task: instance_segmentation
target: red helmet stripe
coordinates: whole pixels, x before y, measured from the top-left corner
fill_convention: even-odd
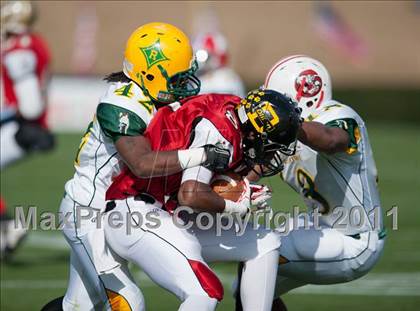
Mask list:
[[[301,83],[297,92],[296,98],[298,102],[299,102],[302,96],[303,91],[305,86],[306,78],[307,77],[303,77],[303,79]]]
[[[270,70],[265,81],[264,86],[266,88],[270,78],[273,73],[278,67],[286,62],[295,58],[302,57],[307,57],[304,55],[294,55],[290,56],[281,60],[274,65]]]

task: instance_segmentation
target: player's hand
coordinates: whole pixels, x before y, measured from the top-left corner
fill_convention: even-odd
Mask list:
[[[225,200],[225,208],[224,212],[232,214],[238,214],[242,217],[243,217],[248,213],[251,211],[251,190],[249,182],[247,178],[244,178],[243,182],[244,184],[244,190],[241,196],[236,202],[229,200]]]
[[[268,186],[264,185],[254,184],[250,184],[251,196],[251,200],[252,210],[262,210],[266,209],[269,205],[268,201],[272,198],[272,191]]]
[[[205,145],[204,148],[206,156],[206,160],[202,165],[207,168],[213,172],[217,173],[221,173],[225,171],[229,168],[230,155],[230,151],[226,149],[213,145]]]

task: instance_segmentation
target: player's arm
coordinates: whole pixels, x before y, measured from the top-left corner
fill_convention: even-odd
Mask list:
[[[258,182],[261,178],[259,174],[261,170],[260,166],[259,165],[254,167],[254,170],[251,170],[247,175],[247,179],[251,182]]]
[[[213,146],[208,146],[186,150],[172,151],[152,151],[148,139],[141,135],[135,136],[122,136],[114,143],[118,152],[132,172],[138,177],[143,177],[163,176],[170,175],[195,166],[210,164],[208,161],[208,153],[212,153],[217,152]],[[223,157],[220,160],[221,165],[223,165]]]
[[[345,130],[340,127],[331,126],[325,125],[321,123],[312,121],[303,122],[299,132],[298,133],[298,139],[304,144],[317,151],[322,152],[329,154],[332,154],[340,152],[344,152],[347,150],[350,143],[350,138],[348,134]]]
[[[244,215],[250,211],[250,196],[249,184],[247,184],[247,189],[245,189],[246,194],[240,200],[236,202],[229,200],[223,198],[213,191],[209,184],[213,173],[210,171],[202,167],[197,167],[190,169],[184,171],[183,178],[178,194],[178,201],[179,205],[191,207],[193,209],[197,211],[202,211],[218,213],[229,213],[231,214],[236,213],[242,215]]]
[[[197,211],[219,212],[223,212],[225,210],[226,204],[225,200],[215,192],[212,189],[209,184],[210,180],[203,182],[205,175],[212,176],[212,174],[209,170],[209,172],[202,172],[197,176],[198,180],[194,180],[192,179],[183,181],[180,188],[178,192],[178,203],[184,206],[188,206]]]
[[[44,110],[45,104],[40,87],[38,79],[35,73],[37,64],[36,54],[29,50],[17,50],[9,53],[5,56],[4,63],[9,75],[13,81],[14,90],[17,97],[18,105],[18,112],[23,119],[29,121],[38,119]]]
[[[110,104],[102,103],[98,106],[96,115],[102,130],[107,137],[112,139],[119,154],[135,176],[146,178],[150,177],[170,175],[178,172],[184,169],[194,167],[200,165],[216,169],[223,169],[227,167],[229,158],[225,150],[211,146],[204,146],[188,150],[157,152],[153,151],[147,138],[142,135],[146,129],[146,124],[138,115],[124,108]]]
[[[240,201],[234,202],[223,198],[213,191],[209,185],[214,173],[210,170],[201,166],[183,170],[183,174],[180,188],[178,192],[178,204],[188,206],[197,211],[220,212],[245,214],[249,211],[250,203],[250,197],[245,195]],[[209,143],[213,144],[221,143],[233,153],[233,146],[224,138],[213,124],[204,118],[196,126],[194,140],[189,148],[196,148]],[[249,194],[248,187],[246,192]]]
[[[19,128],[15,136],[16,141],[19,146],[28,152],[35,151],[47,151],[53,148],[55,144],[54,136],[50,132],[35,121],[41,116],[45,108],[45,103],[37,76],[36,75],[37,58],[34,52],[30,50],[16,50],[7,54],[4,59],[4,65],[10,77],[13,81],[13,86],[17,99],[18,106],[15,117],[19,122]]]

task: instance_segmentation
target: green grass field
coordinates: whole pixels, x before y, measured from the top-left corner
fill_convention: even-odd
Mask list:
[[[394,231],[390,230],[391,218],[387,216],[388,236],[383,257],[375,269],[367,276],[355,282],[337,286],[308,286],[284,296],[290,310],[395,310],[418,310],[420,303],[420,206],[416,198],[420,190],[420,127],[415,125],[397,124],[370,124],[369,131],[379,172],[379,181],[383,210],[388,210],[394,205],[398,205],[398,230]],[[11,262],[1,264],[1,310],[9,311],[18,310],[39,310],[43,304],[53,298],[64,294],[68,275],[68,249],[59,232],[43,232],[39,231],[30,233],[28,238]],[[56,212],[63,193],[63,184],[73,173],[72,163],[80,135],[63,134],[58,136],[58,146],[55,152],[45,155],[36,155],[5,170],[1,175],[1,193],[10,207],[21,205],[25,207],[35,205],[42,211]],[[178,303],[175,297],[152,283],[138,270],[134,268],[134,274],[146,298],[148,310],[177,310]],[[289,210],[294,205],[302,205],[300,198],[281,182],[278,177],[269,181],[275,190],[274,207]],[[219,306],[218,310],[234,310],[230,287],[236,268],[233,264],[218,264],[214,266],[225,286],[225,298]]]

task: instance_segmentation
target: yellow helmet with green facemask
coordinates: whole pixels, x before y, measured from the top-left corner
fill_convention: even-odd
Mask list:
[[[191,45],[187,36],[179,29],[172,25],[164,23],[149,23],[138,28],[132,33],[127,42],[123,67],[123,71],[126,76],[135,82],[142,88],[143,92],[153,100],[163,103],[169,103],[190,96],[198,94],[200,89],[200,82],[194,74],[198,67],[194,57]]]

